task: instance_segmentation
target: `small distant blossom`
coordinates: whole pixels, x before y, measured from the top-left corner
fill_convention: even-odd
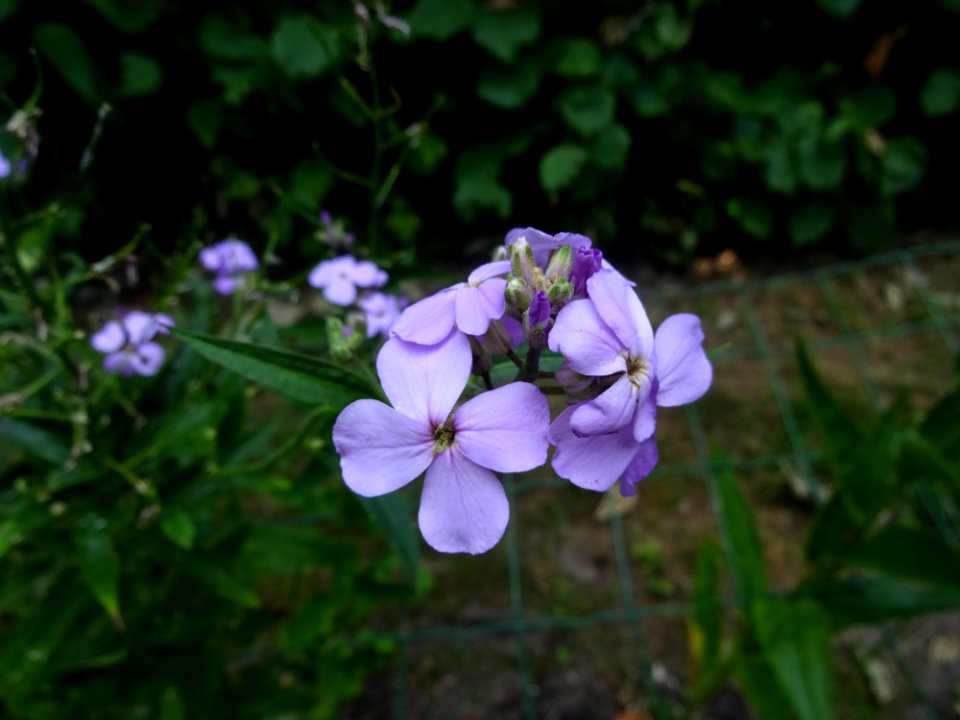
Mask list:
[[[120,320],[110,321],[91,337],[91,345],[97,351],[105,354],[104,367],[107,372],[118,373],[127,376],[135,375],[151,376],[157,373],[165,358],[165,352],[162,347],[152,340],[159,334],[169,334],[169,328],[175,324],[172,318],[164,314],[150,314],[140,311],[131,311]]]
[[[426,471],[417,522],[427,543],[440,552],[483,553],[501,539],[509,519],[509,507],[504,488],[494,472],[523,472],[546,462],[549,409],[545,395],[531,383],[515,382],[480,394],[454,410],[454,406],[467,384],[472,362],[469,339],[462,332],[453,332],[433,346],[416,345],[395,337],[387,341],[377,357],[377,370],[383,389],[393,407],[372,399],[355,401],[341,412],[332,431],[345,483],[353,492],[370,497],[392,492],[406,485]]]
[[[370,261],[359,261],[351,255],[344,255],[320,263],[312,269],[308,277],[308,283],[315,288],[322,289],[325,297],[329,302],[343,306],[352,305],[357,299],[357,288],[371,288],[384,286],[388,279],[388,274]]]
[[[389,337],[390,332],[400,315],[403,301],[395,296],[380,292],[374,292],[361,297],[357,302],[358,306],[364,311],[366,323],[366,334],[368,338],[373,337],[378,334]]]
[[[225,295],[232,294],[237,288],[241,286],[246,273],[256,271],[259,267],[258,259],[248,244],[243,241],[233,238],[228,238],[210,247],[201,250],[199,257],[200,261],[204,268],[216,274],[213,284],[215,290],[220,294]]]
[[[510,271],[510,261],[495,261],[480,266],[471,273],[466,283],[459,283],[413,304],[405,310],[393,328],[393,333],[406,341],[424,345],[432,345],[444,339],[455,327],[467,335],[480,336],[487,332],[491,322],[502,317],[505,309],[504,293],[507,283],[501,276]]]
[[[346,231],[343,222],[335,220],[329,211],[324,209],[320,211],[319,218],[320,226],[317,233],[317,237],[323,242],[328,245],[335,248],[340,247],[348,247],[354,244],[355,238],[354,234]]]
[[[12,165],[10,161],[5,157],[2,151],[0,151],[0,179],[4,179],[10,176],[12,169]]]

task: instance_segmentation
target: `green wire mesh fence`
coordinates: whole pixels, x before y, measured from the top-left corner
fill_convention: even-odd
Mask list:
[[[641,288],[641,295],[656,324],[672,312],[697,312],[704,320],[708,348],[714,348],[715,382],[702,401],[657,418],[661,463],[631,503],[578,490],[550,475],[525,476],[507,485],[513,514],[505,540],[495,551],[477,558],[428,558],[437,585],[426,604],[411,611],[395,634],[400,649],[390,679],[380,690],[393,718],[673,717],[669,706],[682,697],[687,642],[684,622],[693,609],[690,597],[694,547],[703,537],[716,536],[716,472],[731,467],[756,508],[772,581],[786,585],[800,564],[805,512],[801,503],[819,492],[817,438],[803,423],[803,401],[794,364],[795,339],[803,337],[826,384],[878,409],[903,392],[916,406],[925,407],[953,384],[952,359],[960,348],[960,240],[903,249],[862,260],[764,279],[716,281],[697,286]],[[921,718],[941,718],[914,664],[903,659],[895,628],[882,627],[874,644],[889,655]]]

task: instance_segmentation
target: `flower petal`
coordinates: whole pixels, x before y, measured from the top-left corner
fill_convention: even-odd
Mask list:
[[[126,341],[126,335],[120,323],[114,320],[109,322],[101,329],[91,337],[91,346],[96,350],[102,353],[112,353],[121,349]]]
[[[457,328],[468,334],[476,336],[484,334],[487,330],[492,319],[497,319],[503,315],[505,308],[504,290],[507,282],[501,278],[494,278],[484,282],[478,287],[468,285],[458,288],[455,292],[455,311]]]
[[[339,415],[333,429],[334,446],[341,457],[340,461],[344,482],[355,493],[368,497],[378,496],[400,488],[415,479],[429,466],[432,460],[433,435],[429,427],[376,400],[364,399],[350,404]]]
[[[358,261],[350,274],[351,281],[361,287],[378,287],[384,285],[388,279],[387,273],[375,265],[372,261]]]
[[[473,270],[468,277],[468,284],[478,284],[484,281],[510,272],[511,267],[509,260],[504,260],[490,262],[482,265]]]
[[[436,456],[425,477],[418,517],[419,526],[427,544],[441,552],[462,552],[477,554],[490,550],[502,537],[509,520],[509,506],[503,486],[493,473],[468,459],[455,449],[450,449]]]
[[[551,464],[558,475],[585,489],[597,491],[606,491],[613,485],[629,465],[636,454],[639,445],[633,440],[631,427],[627,426],[618,432],[604,435],[580,437],[574,434],[570,426],[571,418],[580,406],[574,406],[561,413],[550,427],[549,438],[556,448]]]
[[[224,295],[230,295],[236,290],[240,283],[239,276],[225,275],[220,274],[213,281],[214,290],[219,294]]]
[[[323,290],[325,298],[330,302],[342,306],[346,306],[350,305],[355,301],[357,296],[356,287],[351,279],[344,277],[338,276],[333,278],[324,286]]]
[[[129,356],[131,369],[138,374],[144,376],[151,376],[156,374],[159,370],[165,358],[165,352],[161,346],[155,343],[150,342],[138,346]]]
[[[527,382],[515,382],[478,395],[457,409],[454,418],[455,441],[461,452],[472,461],[483,467],[502,472],[523,472],[545,464],[549,445],[547,437],[550,422],[548,401],[540,389]]]
[[[656,425],[656,414],[658,391],[658,382],[654,379],[646,390],[646,397],[642,399],[638,398],[638,407],[633,420],[633,431],[634,439],[638,442],[643,442],[653,435]]]
[[[627,284],[619,273],[609,270],[602,270],[590,277],[587,283],[588,295],[595,305],[599,315],[620,341],[623,346],[636,356],[646,358],[651,355],[654,345],[654,334],[648,317],[636,292]]]
[[[658,404],[662,406],[678,406],[698,400],[710,387],[712,380],[712,367],[702,346],[704,336],[699,318],[691,314],[679,314],[668,317],[658,328],[655,339],[655,357],[658,386]]]
[[[126,334],[127,340],[130,344],[136,346],[147,342],[153,338],[157,331],[158,324],[154,316],[138,310],[135,310],[128,313],[122,320],[123,328]]]
[[[447,288],[406,308],[391,331],[404,340],[423,345],[433,345],[447,337],[454,328],[456,323],[455,306],[456,288]]]
[[[134,373],[131,362],[132,354],[128,351],[124,350],[108,354],[104,360],[104,368],[107,372],[114,373],[120,373],[125,376],[129,376]]]
[[[615,432],[631,424],[637,411],[640,394],[645,388],[638,389],[627,375],[623,375],[610,387],[593,400],[581,404],[573,415],[571,422],[572,431],[578,436],[599,435]],[[646,388],[647,394],[650,388]]]
[[[563,355],[572,369],[582,374],[592,376],[603,376],[626,371],[626,362],[621,353],[623,349],[621,342],[602,320],[593,303],[587,299],[573,301],[561,309],[550,332],[548,343],[550,349]]]
[[[650,474],[658,461],[658,449],[656,444],[655,437],[650,437],[639,445],[635,456],[621,478],[620,485],[621,496],[628,497],[636,495],[638,483]]]
[[[385,343],[377,358],[377,370],[384,391],[394,407],[401,413],[433,428],[444,422],[466,386],[472,363],[472,355],[467,335],[453,330],[443,342],[430,346],[425,346],[407,342],[398,337],[393,337]]]

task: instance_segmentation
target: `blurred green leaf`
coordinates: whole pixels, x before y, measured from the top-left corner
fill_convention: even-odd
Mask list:
[[[540,15],[530,6],[522,6],[505,11],[489,10],[482,12],[473,26],[473,40],[503,62],[512,62],[521,48],[537,39],[540,33]]]
[[[788,148],[784,145],[778,145],[767,155],[765,170],[765,180],[768,187],[773,191],[791,195],[796,191],[796,176]]]
[[[147,95],[157,91],[161,87],[163,79],[163,73],[158,63],[151,57],[135,53],[122,53],[119,58],[121,70],[120,94],[126,97]]]
[[[492,105],[506,109],[518,108],[523,105],[537,92],[539,85],[539,77],[537,71],[531,63],[515,63],[509,66],[490,64],[484,67],[477,85],[477,96]]]
[[[21,531],[19,521],[15,518],[8,518],[0,521],[0,561],[4,557],[9,550],[17,544],[22,541],[23,537]]]
[[[771,667],[764,657],[759,657],[752,655],[739,659],[733,666],[733,674],[749,703],[752,710],[752,717],[765,719],[770,718],[780,718],[784,716],[784,711],[789,702]]]
[[[849,464],[855,460],[849,455],[850,450],[861,446],[865,438],[863,433],[846,414],[825,387],[816,372],[805,346],[798,343],[796,350],[797,365],[809,412],[816,426],[828,456],[834,466],[847,467],[853,472],[854,467]]]
[[[322,25],[313,17],[306,15],[284,17],[278,24],[270,38],[270,51],[273,58],[289,77],[295,78],[316,76],[328,68],[334,62],[337,43],[336,37],[331,29]]]
[[[862,131],[875,128],[885,123],[893,117],[896,107],[896,97],[889,87],[878,84],[872,84],[841,99],[841,106],[844,116],[850,120],[856,128]]]
[[[469,0],[420,0],[411,11],[409,18],[412,36],[444,40],[466,29],[474,22],[477,12],[477,6]]]
[[[726,204],[726,212],[733,219],[748,233],[759,239],[766,239],[772,231],[774,219],[773,213],[768,204],[754,197],[740,196],[729,199]]]
[[[826,611],[835,627],[840,628],[855,624],[884,622],[890,620],[907,618],[929,613],[960,608],[960,591],[932,587],[924,583],[882,576],[864,577],[853,576],[832,581],[822,581],[809,588],[801,588],[797,591],[805,596],[810,596]]]
[[[139,0],[132,2],[121,0],[85,0],[95,7],[116,27],[123,32],[130,33],[137,33],[143,31],[157,19],[163,8],[163,0]]]
[[[225,568],[208,562],[195,559],[182,565],[200,584],[209,588],[218,595],[240,606],[250,608],[258,608],[262,604],[255,590],[239,580]]]
[[[335,178],[329,168],[317,157],[307,157],[298,163],[294,169],[290,181],[289,198],[300,209],[307,212],[311,212],[320,205],[335,184]]]
[[[683,48],[688,42],[693,30],[693,24],[689,19],[680,17],[675,5],[667,3],[658,6],[658,12],[654,21],[654,27],[657,38],[665,49],[669,51],[677,51]]]
[[[632,140],[629,132],[621,124],[613,123],[598,131],[590,140],[588,151],[590,161],[599,167],[612,170],[621,169],[626,166]]]
[[[835,213],[832,206],[824,202],[815,201],[799,206],[791,215],[789,226],[791,238],[795,245],[800,246],[811,244],[821,239],[833,226]]]
[[[844,18],[851,16],[856,10],[860,4],[860,0],[817,0],[820,7],[829,13],[837,17]]]
[[[504,218],[509,214],[512,202],[511,193],[499,183],[499,177],[504,159],[501,147],[484,144],[468,149],[459,157],[454,172],[454,193],[453,202],[459,214],[466,219],[471,218],[477,210],[493,210],[499,217]]]
[[[9,443],[21,448],[28,453],[38,457],[54,465],[62,465],[69,458],[69,447],[64,438],[49,431],[28,423],[7,417],[0,416],[0,438]]]
[[[420,553],[420,533],[413,519],[414,511],[405,493],[395,492],[387,495],[369,498],[356,496],[360,503],[371,517],[391,546],[398,554],[403,562],[410,580],[415,580],[419,571]]]
[[[724,469],[716,476],[715,495],[719,525],[736,592],[741,603],[748,603],[767,592],[767,586],[762,549],[754,515],[740,489],[732,472],[728,469]]]
[[[941,68],[934,71],[928,79],[921,92],[920,99],[921,105],[925,114],[931,117],[937,117],[952,114],[960,105],[960,70]]]
[[[101,90],[103,84],[98,68],[87,52],[85,44],[73,30],[59,23],[47,23],[38,26],[33,33],[34,44],[53,65],[70,87],[90,103],[97,104],[104,98]]]
[[[702,543],[697,551],[693,593],[693,611],[687,621],[691,656],[694,672],[694,695],[703,700],[714,688],[722,673],[721,645],[723,637],[723,607],[720,594],[721,557],[718,548],[712,544]]]
[[[213,146],[216,142],[223,122],[220,106],[216,101],[204,98],[196,101],[189,105],[186,112],[188,124],[199,141],[208,148]]]
[[[919,582],[954,592],[960,592],[960,555],[946,544],[939,534],[919,528],[890,526],[881,529],[863,542],[851,552],[849,559],[850,563],[886,576]]]
[[[811,189],[820,190],[833,188],[839,185],[843,178],[846,164],[846,159],[841,147],[836,143],[832,143],[815,136],[805,137],[798,145],[799,163],[800,176]]]
[[[199,28],[199,40],[204,49],[213,56],[226,60],[235,61],[249,61],[265,52],[266,46],[265,41],[247,28],[229,22],[219,14],[211,14],[204,19]]]
[[[208,359],[252,381],[305,403],[325,404],[336,407],[373,394],[369,385],[363,378],[341,367],[302,355],[244,342],[230,340],[215,336],[189,332],[173,327],[173,332],[189,346]]]
[[[888,195],[894,195],[913,188],[922,180],[925,171],[926,161],[926,148],[918,139],[911,137],[904,137],[888,141],[881,155],[882,171],[881,187],[883,192]]]
[[[102,518],[92,514],[81,518],[74,535],[77,554],[77,561],[83,578],[94,595],[116,624],[122,625],[119,609],[119,562],[106,521]]]
[[[583,78],[592,77],[598,74],[601,68],[601,55],[594,41],[584,38],[568,38],[556,42],[557,58],[554,67],[554,71],[563,76],[573,78]]]
[[[596,85],[583,85],[569,87],[560,94],[560,108],[562,116],[569,126],[584,136],[589,136],[612,124],[616,105],[616,99],[613,94]]]
[[[952,459],[956,462],[960,462],[960,387],[938,402],[930,411],[920,425],[919,432],[925,438],[946,457]]]
[[[0,23],[16,11],[19,4],[20,0],[0,0]]]
[[[765,656],[798,718],[802,720],[828,720],[832,717],[831,698],[830,649],[829,645],[830,629],[827,617],[814,603],[802,601],[788,601],[778,598],[759,598],[752,611],[753,624]]]
[[[181,510],[165,510],[160,514],[159,524],[162,531],[170,540],[186,550],[192,549],[196,533],[196,528],[190,516]]]
[[[543,188],[549,193],[554,193],[572,184],[579,174],[583,165],[587,159],[587,154],[585,149],[577,145],[567,143],[556,146],[547,152],[541,160],[539,170],[540,181]]]

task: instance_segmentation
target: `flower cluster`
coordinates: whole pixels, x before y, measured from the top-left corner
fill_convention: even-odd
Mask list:
[[[246,274],[256,271],[259,267],[258,259],[250,247],[246,242],[233,238],[229,238],[202,250],[199,256],[200,261],[204,268],[216,274],[213,284],[215,290],[222,295],[228,295],[234,293],[242,284]]]
[[[655,333],[633,284],[610,265],[588,237],[567,233],[550,235],[529,227],[510,231],[497,259],[474,270],[466,280],[409,306],[398,319],[376,362],[379,378],[392,407],[367,399],[349,405],[338,418],[333,435],[346,484],[359,495],[374,496],[396,490],[426,471],[419,517],[421,531],[429,544],[439,551],[479,553],[491,548],[502,536],[509,516],[504,490],[492,472],[522,472],[546,463],[548,444],[555,448],[551,463],[555,473],[582,488],[605,492],[619,481],[622,495],[631,495],[657,463],[656,408],[683,405],[702,397],[712,382],[712,368],[703,348],[704,335],[698,317],[684,313],[666,318]],[[506,355],[518,368],[513,382],[494,389],[490,372],[493,354]],[[471,370],[481,376],[487,389],[455,409]],[[568,405],[551,423],[545,391],[564,394]],[[560,363],[555,373],[542,372],[538,364],[545,352],[555,353]]]
[[[164,314],[150,314],[137,310],[128,313],[120,320],[111,320],[91,337],[91,344],[94,349],[106,355],[104,359],[104,368],[107,372],[130,376],[134,375],[151,376],[158,372],[165,358],[165,350],[153,339],[159,334],[169,334],[168,328],[174,325],[173,319]]]
[[[349,255],[343,255],[321,262],[312,269],[307,280],[312,287],[322,290],[327,301],[333,304],[346,307],[355,304],[363,311],[367,337],[373,337],[378,334],[387,335],[400,315],[404,302],[401,298],[374,290],[386,284],[389,278],[387,273],[368,260],[359,260]]]

